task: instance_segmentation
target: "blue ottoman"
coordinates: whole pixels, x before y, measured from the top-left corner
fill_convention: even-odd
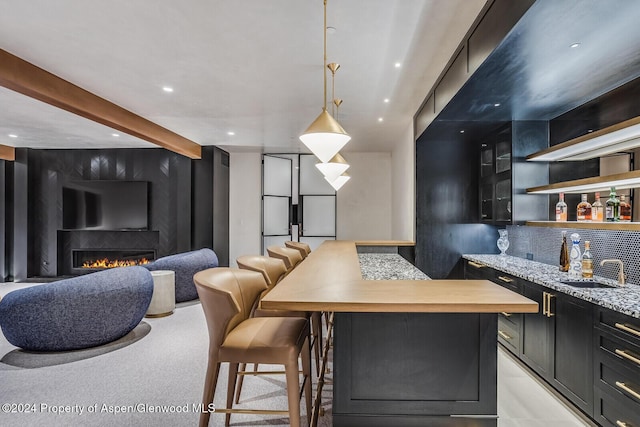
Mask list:
[[[176,302],[182,302],[197,299],[198,295],[193,280],[193,276],[198,272],[210,268],[218,267],[218,258],[212,249],[204,248],[199,250],[181,253],[160,258],[149,264],[143,266],[150,270],[171,270],[175,272],[175,298]]]
[[[42,351],[62,351],[92,347],[107,343],[121,338],[135,328],[141,321],[150,303],[153,291],[153,281],[150,272],[144,268],[136,266],[116,268],[73,278],[13,291],[0,300],[0,326],[7,340],[12,344],[25,350]]]

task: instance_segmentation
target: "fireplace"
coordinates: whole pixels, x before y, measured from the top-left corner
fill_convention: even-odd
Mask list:
[[[72,270],[81,269],[84,271],[96,271],[108,268],[141,265],[147,264],[155,259],[155,250],[124,250],[102,249],[95,249],[89,250],[83,249],[81,250],[72,250]]]
[[[60,230],[58,234],[59,249],[58,254],[58,271],[65,275],[79,275],[103,270],[110,267],[133,265],[139,265],[155,260],[158,256],[159,233],[155,231],[118,231],[100,230],[90,231],[80,230],[76,231]],[[95,265],[87,267],[82,266],[87,263],[92,264],[97,261],[101,261]]]

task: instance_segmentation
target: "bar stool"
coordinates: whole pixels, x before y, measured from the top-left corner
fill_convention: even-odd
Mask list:
[[[291,241],[285,241],[285,246],[288,248],[294,249],[298,250],[301,254],[302,258],[305,259],[311,252],[310,246],[307,243]]]
[[[247,255],[236,258],[236,262],[239,268],[259,272],[263,275],[269,288],[262,294],[261,299],[267,293],[281,280],[286,276],[287,272],[283,259],[254,255]],[[322,331],[321,314],[314,312],[311,313],[305,312],[274,310],[264,310],[258,304],[254,316],[259,317],[268,316],[303,317],[312,319],[311,328],[312,334],[311,347],[314,352],[316,363],[316,372],[319,376],[322,339]],[[236,398],[236,403],[238,403],[242,385],[243,377],[240,377]]]
[[[295,268],[303,260],[302,256],[298,250],[294,249],[277,246],[276,245],[267,247],[267,252],[270,257],[281,259],[283,260],[287,268],[287,272],[289,272]]]
[[[256,272],[230,268],[212,268],[194,274],[194,280],[205,316],[209,332],[209,356],[202,402],[204,408],[208,408],[213,401],[221,362],[229,362],[229,375],[227,393],[227,408],[216,408],[215,413],[226,413],[225,426],[229,425],[231,413],[242,413],[284,415],[289,415],[291,426],[301,426],[300,411],[300,391],[298,357],[302,357],[303,387],[306,404],[307,420],[311,420],[311,392],[309,330],[309,323],[305,318],[287,317],[273,317],[249,318],[250,314],[257,298],[268,287],[262,275]],[[254,363],[281,364],[285,365],[288,399],[288,411],[232,409],[236,378],[239,363]],[[205,409],[200,418],[200,427],[209,426],[210,412]]]

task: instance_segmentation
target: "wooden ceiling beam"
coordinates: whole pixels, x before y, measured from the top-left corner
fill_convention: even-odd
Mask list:
[[[193,159],[201,159],[201,146],[196,143],[106,100],[20,58],[0,49],[0,86],[10,89],[22,94],[57,107],[160,146]]]
[[[16,161],[15,160],[15,148],[10,146],[2,145],[0,143],[0,160]]]

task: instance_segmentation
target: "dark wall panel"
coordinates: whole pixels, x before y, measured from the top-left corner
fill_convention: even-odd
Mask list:
[[[128,180],[149,182],[149,230],[159,231],[158,257],[205,247],[213,248],[212,229],[212,202],[215,192],[213,185],[213,153],[216,149],[212,147],[203,160],[192,160],[178,154],[162,149],[49,150],[16,149],[15,171],[11,174],[15,179],[13,191],[16,195],[14,206],[15,223],[13,227],[14,239],[10,246],[14,261],[13,272],[17,281],[34,276],[54,276],[62,274],[58,270],[58,230],[62,229],[62,187],[67,181],[82,180]],[[217,196],[221,205],[225,204],[228,212],[228,184],[227,189]],[[228,234],[228,213],[226,222],[218,226]],[[227,247],[220,249],[224,257],[228,258],[228,236]]]
[[[6,191],[7,179],[5,163],[8,163],[4,160],[0,160],[0,282],[4,282],[8,275],[8,265],[5,258],[7,253],[6,246],[6,232],[7,228],[6,226],[7,218],[6,205],[7,207],[6,198]]]
[[[218,256],[220,266],[229,266],[229,191],[230,177],[229,179],[230,159],[228,153],[217,148],[214,153],[214,159],[213,182],[214,189],[213,198],[213,246],[214,250]]]
[[[434,279],[453,278],[463,278],[463,272],[458,262],[462,253],[497,253],[496,242],[498,235],[496,227],[479,223],[478,195],[479,157],[479,145],[461,138],[447,137],[447,129],[434,131],[430,127],[416,143],[416,266]]]

